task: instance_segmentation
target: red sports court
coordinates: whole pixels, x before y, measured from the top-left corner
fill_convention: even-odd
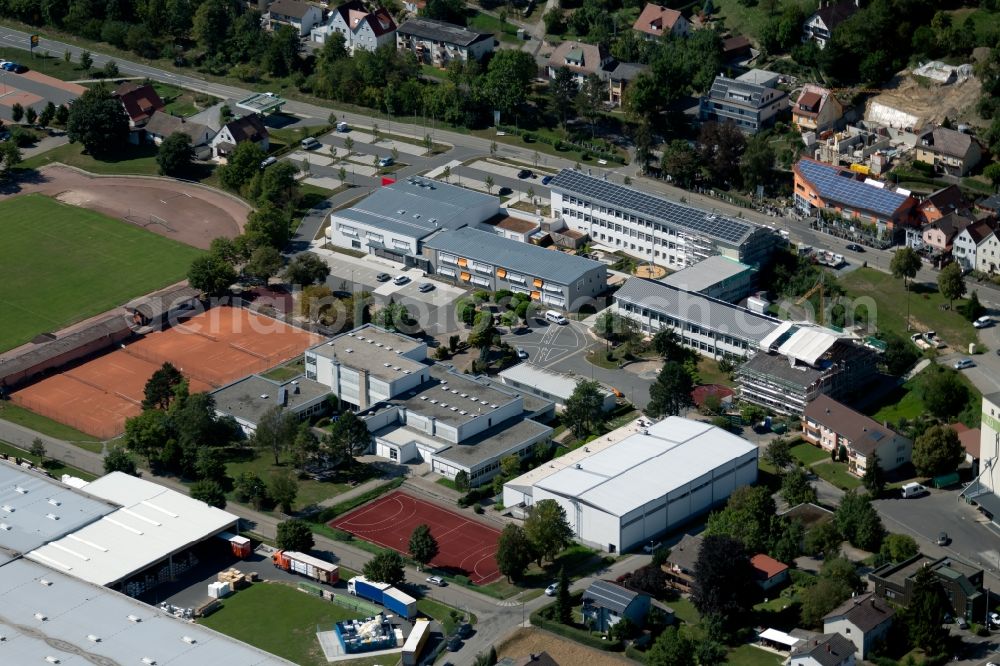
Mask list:
[[[381,546],[407,554],[409,539],[414,528],[421,524],[428,525],[439,546],[439,553],[429,564],[453,574],[466,575],[474,584],[485,584],[497,579],[500,575],[496,561],[497,545],[500,531],[429,502],[395,491],[376,501],[333,520],[329,525]]]

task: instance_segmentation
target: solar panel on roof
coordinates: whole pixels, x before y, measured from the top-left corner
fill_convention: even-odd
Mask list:
[[[846,205],[874,212],[886,216],[892,216],[908,197],[900,193],[868,185],[845,175],[843,171],[829,165],[809,160],[802,160],[798,164],[801,174],[816,188],[820,195]]]

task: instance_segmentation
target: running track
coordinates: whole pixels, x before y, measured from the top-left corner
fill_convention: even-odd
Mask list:
[[[474,584],[488,583],[500,577],[496,559],[497,543],[500,534],[499,530],[468,519],[461,515],[399,491],[395,491],[376,501],[330,522],[330,526],[350,533],[361,539],[407,554],[410,535],[415,527],[421,524],[428,525],[439,546],[439,553],[429,564],[450,574],[467,576]]]

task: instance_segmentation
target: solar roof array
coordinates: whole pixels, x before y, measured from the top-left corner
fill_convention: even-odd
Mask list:
[[[688,230],[738,247],[759,227],[749,222],[727,217],[673,202],[573,170],[563,169],[550,183],[551,188],[594,201],[599,201],[609,206],[632,212],[638,215]]]
[[[853,174],[830,165],[812,160],[802,159],[797,165],[800,174],[813,185],[821,197],[855,208],[873,212],[890,218],[907,199],[905,195],[856,180]]]

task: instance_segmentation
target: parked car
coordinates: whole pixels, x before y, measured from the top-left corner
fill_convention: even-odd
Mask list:
[[[13,65],[7,70],[13,72],[17,74],[22,74],[28,71],[29,69],[28,67],[21,64],[15,63],[10,63]]]
[[[384,273],[381,273],[377,274],[376,279],[379,282],[385,282],[389,281],[391,278],[390,274]]]
[[[306,150],[313,150],[321,147],[321,143],[314,137],[307,137],[301,141],[301,147]]]
[[[6,71],[14,71],[18,66],[17,62],[9,61],[5,61],[0,67]]]
[[[528,359],[529,357],[528,353],[522,348],[518,347],[516,351],[518,358],[524,360],[524,359]]]
[[[521,169],[517,175],[519,179],[528,179],[533,177],[532,171],[525,169]]]
[[[851,243],[846,246],[847,250],[859,253],[864,253],[865,251],[864,247],[855,243]]]
[[[647,554],[651,554],[655,551],[662,547],[662,542],[650,542],[643,547],[643,551]]]
[[[456,652],[461,649],[463,644],[462,640],[458,635],[454,635],[448,639],[447,646],[448,651],[452,652]]]
[[[992,627],[1000,627],[1000,615],[996,612],[989,612],[989,622]]]
[[[964,630],[968,628],[968,623],[964,617],[959,616],[956,622],[959,628]]]
[[[946,546],[950,542],[950,538],[947,533],[942,531],[939,534],[936,541],[937,545],[942,546]]]
[[[544,185],[548,185],[554,177],[550,175],[547,175],[542,178],[541,183]]]
[[[975,328],[985,328],[992,325],[993,321],[991,317],[987,316],[982,316],[975,320],[973,324]]]
[[[463,639],[467,639],[472,636],[474,630],[472,624],[467,622],[464,622],[458,627],[457,632],[458,636]]]
[[[276,163],[277,162],[277,158],[273,156],[269,156],[263,160],[260,164],[260,168],[263,169],[267,167]]]
[[[431,291],[435,289],[435,285],[433,283],[425,282],[420,284],[418,288],[419,291],[425,293]]]
[[[403,285],[407,284],[410,280],[409,276],[404,275],[400,275],[393,279],[393,283],[396,285]]]
[[[350,128],[347,122],[341,121],[336,124],[336,131],[339,133],[345,133],[350,131]]]
[[[556,595],[558,591],[559,586],[558,582],[552,582],[545,590],[545,595],[551,597]]]
[[[974,367],[975,365],[974,361],[968,358],[964,358],[959,360],[954,363],[954,369],[959,370]]]
[[[378,165],[381,168],[390,166],[394,164],[394,159],[391,157],[384,157],[379,160]]]
[[[440,577],[436,576],[431,576],[426,579],[426,582],[432,585],[440,587],[444,587],[446,584],[444,580]]]

